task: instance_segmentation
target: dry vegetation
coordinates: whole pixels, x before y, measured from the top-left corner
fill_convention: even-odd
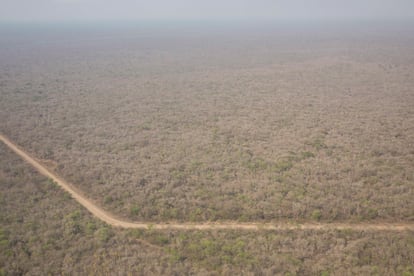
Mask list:
[[[107,209],[130,219],[158,221],[170,220],[198,221],[227,219],[245,221],[293,219],[298,220],[349,220],[414,221],[414,42],[412,29],[350,31],[346,29],[321,31],[311,28],[306,32],[295,29],[261,29],[212,31],[207,29],[202,31],[177,29],[165,30],[127,29],[103,30],[86,29],[82,31],[69,29],[63,32],[32,30],[31,37],[19,32],[2,34],[0,57],[0,131],[40,159]]]
[[[123,230],[111,228],[96,220],[58,187],[36,172],[2,144],[0,144],[0,275],[74,275],[124,275],[128,273],[135,275],[186,275],[190,274],[211,275],[233,275],[237,274],[280,275],[413,275],[414,244],[413,233],[407,232],[391,235],[386,232],[370,233],[347,231],[273,231],[253,232],[213,231],[209,232],[185,231]]]

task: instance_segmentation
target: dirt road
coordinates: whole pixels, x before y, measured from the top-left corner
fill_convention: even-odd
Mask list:
[[[223,229],[232,230],[330,230],[334,229],[338,230],[349,229],[359,231],[414,231],[414,223],[399,223],[395,224],[377,223],[294,223],[296,222],[289,223],[285,222],[277,223],[252,223],[222,222],[190,223],[174,223],[176,222],[167,223],[132,222],[119,219],[95,204],[72,185],[47,168],[26,152],[0,133],[0,140],[11,149],[30,164],[43,175],[53,180],[58,185],[70,194],[77,201],[96,217],[108,224],[117,227],[125,228],[160,229],[203,230]]]

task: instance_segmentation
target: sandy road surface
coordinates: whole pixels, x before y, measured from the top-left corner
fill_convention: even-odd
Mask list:
[[[398,223],[394,224],[388,223],[293,223],[284,222],[276,223],[252,223],[222,222],[190,223],[176,223],[174,222],[168,223],[132,222],[120,219],[99,207],[79,191],[72,185],[47,168],[26,152],[0,133],[0,140],[17,154],[30,164],[43,175],[53,180],[62,188],[69,193],[77,201],[96,217],[108,224],[117,227],[125,228],[160,229],[202,230],[224,229],[231,230],[330,230],[334,229],[338,230],[349,229],[359,231],[414,231],[414,223]]]

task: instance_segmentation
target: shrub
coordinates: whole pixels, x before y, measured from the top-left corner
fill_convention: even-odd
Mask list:
[[[137,205],[132,205],[134,206],[131,206],[130,210],[130,214],[133,216],[135,216],[139,215],[140,209]]]
[[[315,220],[319,221],[321,219],[322,215],[320,210],[314,210],[311,215],[311,217],[314,221]]]
[[[307,152],[302,152],[301,157],[303,159],[314,158],[315,156],[312,152],[306,151]]]
[[[99,241],[103,242],[107,242],[113,235],[113,234],[110,230],[110,229],[106,227],[102,227],[95,232],[95,236]]]

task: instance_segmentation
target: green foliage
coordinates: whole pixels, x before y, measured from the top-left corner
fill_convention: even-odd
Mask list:
[[[6,249],[7,247],[8,249],[9,242],[8,238],[8,234],[4,229],[0,228],[0,248]]]
[[[168,248],[166,249],[167,255],[168,253],[170,257],[169,258],[170,262],[175,263],[182,261],[185,259],[180,253],[177,249],[173,248]]]
[[[322,215],[320,210],[314,210],[311,215],[311,217],[314,221],[315,220],[319,221],[321,219]]]
[[[327,145],[325,143],[323,138],[322,137],[318,137],[312,140],[307,142],[306,144],[311,146],[317,150],[318,151],[322,149],[326,149],[327,147]]]
[[[283,176],[279,175],[275,175],[275,176],[271,178],[272,180],[276,182],[281,183],[285,182],[285,178]]]
[[[109,204],[113,202],[113,197],[111,196],[105,196],[104,199],[104,204]]]
[[[82,233],[82,228],[80,224],[81,214],[82,213],[78,210],[75,211],[69,214],[65,217],[65,224],[64,222],[65,228],[65,233],[68,235],[76,235]]]
[[[270,162],[260,158],[250,158],[244,162],[244,166],[254,173],[267,170],[270,172],[275,172],[279,173],[284,172],[289,170],[294,166],[293,161],[297,159],[293,156],[289,156],[289,157],[282,158],[276,162]]]
[[[67,219],[68,218],[71,220],[75,221],[79,221],[81,217],[81,214],[80,210],[77,210],[67,215]]]
[[[196,220],[201,219],[201,214],[202,216],[203,212],[201,208],[197,208],[191,212],[190,215],[190,221],[198,221]]]
[[[168,236],[167,236],[163,234],[159,233],[160,234],[156,235],[156,239],[154,240],[155,244],[162,246],[169,244],[170,241],[169,240]]]
[[[66,201],[72,200],[72,197],[70,193],[66,192],[64,192],[63,197]]]
[[[366,218],[370,219],[374,219],[378,217],[378,212],[377,210],[373,208],[369,208],[367,211],[367,213]]]
[[[164,208],[162,211],[162,215],[163,219],[169,220],[174,219],[176,219],[178,216],[178,209],[176,208]]]
[[[378,183],[379,179],[378,177],[374,176],[369,176],[371,177],[366,177],[368,178],[364,179],[364,182],[363,180],[364,184],[373,185],[377,183]]]
[[[95,237],[101,242],[107,242],[113,235],[113,234],[110,228],[106,227],[100,227],[95,233]]]
[[[49,178],[47,180],[47,184],[51,187],[55,186],[56,188],[57,184],[53,179]]]
[[[245,162],[245,166],[250,170],[253,172],[257,172],[258,171],[267,169],[269,167],[269,163],[264,160],[260,158],[251,158]]]
[[[372,275],[376,275],[377,276],[381,274],[379,274],[379,270],[378,266],[375,266],[375,265],[371,267],[371,273]]]
[[[132,205],[130,208],[130,213],[132,216],[136,216],[139,215],[140,209],[137,205]]]
[[[218,240],[201,235],[199,238],[197,234],[195,235],[182,237],[186,245],[178,252],[172,251],[177,254],[172,256],[175,258],[186,259],[195,262],[203,266],[217,269],[225,264],[230,265],[244,266],[255,262],[255,259],[247,250],[245,242],[241,239],[231,240]]]
[[[273,170],[277,172],[282,172],[290,170],[293,166],[292,160],[289,157],[288,159],[282,160],[279,161],[273,164]]]
[[[82,231],[81,225],[79,223],[73,222],[69,222],[71,223],[66,224],[66,233],[73,235],[76,235],[81,233]]]
[[[129,236],[133,238],[138,239],[142,238],[144,235],[144,230],[142,229],[131,229],[129,232]]]
[[[97,227],[95,223],[93,222],[87,222],[86,227],[86,233],[90,235],[94,233],[96,231]]]
[[[303,152],[302,151],[301,156],[302,161],[303,159],[314,158],[315,156],[312,152],[306,151],[307,152]]]
[[[406,267],[405,268],[401,275],[404,276],[414,276],[414,274],[413,267],[408,266]]]
[[[187,176],[185,172],[185,168],[176,168],[171,171],[171,174],[170,174],[173,181],[178,184],[182,184],[186,183],[187,179]]]
[[[195,161],[191,162],[191,163],[189,167],[189,171],[192,173],[196,173],[199,169],[200,170],[203,164],[203,163],[198,161]]]

